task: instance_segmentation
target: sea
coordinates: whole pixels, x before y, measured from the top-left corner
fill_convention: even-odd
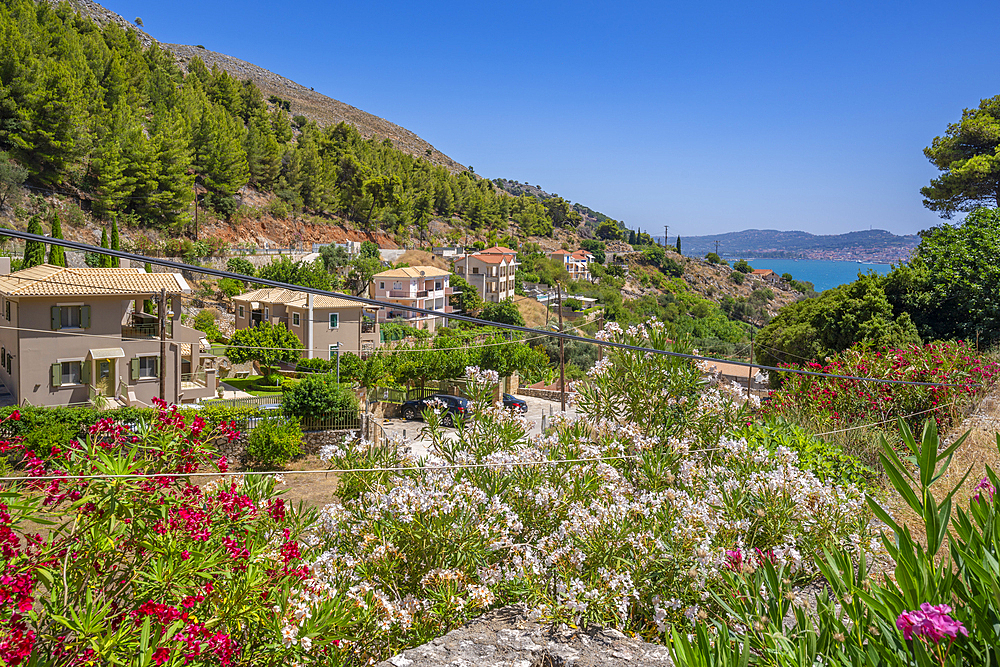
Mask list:
[[[854,261],[775,259],[760,258],[756,259],[747,258],[748,263],[755,269],[770,269],[781,275],[789,272],[796,280],[812,282],[818,292],[852,282],[857,279],[859,273],[875,272],[880,275],[888,274],[892,266],[888,264],[877,264]],[[726,257],[726,261],[732,264],[734,259]]]

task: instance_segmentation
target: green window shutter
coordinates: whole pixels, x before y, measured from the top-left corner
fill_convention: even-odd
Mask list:
[[[91,323],[91,306],[85,305],[81,307],[81,327],[85,329],[90,327]]]
[[[134,358],[130,360],[130,377],[133,382],[139,379],[139,365],[140,361],[139,358]]]
[[[51,306],[51,330],[59,330],[61,327],[61,310],[59,306]]]
[[[92,364],[86,360],[81,362],[81,382],[88,385],[91,379]]]
[[[55,363],[51,365],[51,379],[53,387],[60,387],[62,374],[61,367],[61,363]]]

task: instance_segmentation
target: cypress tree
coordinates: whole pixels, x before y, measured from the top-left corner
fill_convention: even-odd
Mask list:
[[[116,218],[112,218],[112,225],[110,241],[110,249],[116,250],[120,250],[120,241]],[[109,265],[114,268],[120,267],[120,259],[116,257],[109,257]]]
[[[636,234],[635,230],[630,230],[629,239],[628,243],[633,246],[636,242]]]
[[[102,268],[110,268],[112,265],[110,256],[105,254],[100,254],[100,262],[99,266]],[[109,241],[106,227],[102,230],[101,247],[109,250]]]
[[[64,247],[52,244],[49,250],[48,263],[55,266],[67,267]],[[56,239],[64,239],[61,227],[61,221],[58,213],[54,212],[51,225],[51,238]]]
[[[38,241],[26,241],[22,269],[26,269],[43,264],[45,261],[45,244]],[[29,221],[27,228],[27,232],[33,234],[42,235],[43,233],[39,216],[35,215]]]
[[[681,238],[678,234],[676,242],[676,252],[681,255]]]

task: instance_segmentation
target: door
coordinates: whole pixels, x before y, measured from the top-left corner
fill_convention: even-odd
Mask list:
[[[107,396],[114,396],[115,387],[115,380],[116,376],[115,369],[115,359],[99,359],[95,361],[95,388],[100,395]]]

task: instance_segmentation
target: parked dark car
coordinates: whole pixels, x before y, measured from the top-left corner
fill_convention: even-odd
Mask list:
[[[408,420],[420,418],[424,410],[428,409],[430,402],[439,401],[444,404],[446,413],[442,419],[442,423],[449,426],[453,424],[455,414],[463,418],[467,417],[470,411],[470,403],[468,399],[446,394],[436,394],[403,403],[400,411],[403,418]]]
[[[504,393],[503,396],[503,407],[507,409],[514,409],[518,412],[522,413],[526,413],[528,409],[527,404],[523,399],[520,399],[510,394]]]

